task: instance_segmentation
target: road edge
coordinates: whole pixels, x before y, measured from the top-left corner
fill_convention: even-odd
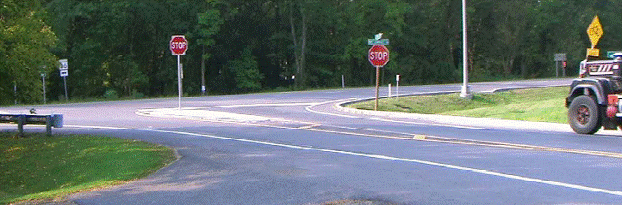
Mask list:
[[[431,123],[442,125],[447,125],[471,127],[475,127],[487,129],[506,129],[545,132],[553,132],[574,133],[568,124],[544,122],[537,122],[491,118],[482,118],[428,114],[411,113],[384,111],[375,111],[352,108],[345,106],[352,104],[372,100],[375,98],[364,98],[347,101],[334,103],[333,108],[340,112],[363,115],[388,118],[393,119],[399,119],[425,121]],[[522,87],[500,88],[489,91],[484,91],[479,93],[491,93],[504,92],[512,90],[521,89],[557,87],[564,87],[569,85],[554,85],[550,86],[540,86]],[[400,97],[420,96],[429,95],[438,95],[458,93],[461,91],[444,91],[442,92],[431,92],[400,95]],[[601,130],[596,134],[614,135],[618,135],[617,130]],[[381,98],[387,98],[386,96]]]

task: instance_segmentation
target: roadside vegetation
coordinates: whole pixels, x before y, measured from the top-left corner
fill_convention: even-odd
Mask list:
[[[390,40],[391,61],[383,68],[381,79],[383,85],[390,83],[397,74],[401,75],[401,85],[454,83],[462,81],[462,21],[461,4],[451,0],[416,1],[398,0],[324,0],[314,1],[166,0],[148,1],[126,0],[103,1],[51,0],[1,0],[0,8],[0,105],[42,103],[44,98],[43,86],[47,102],[65,99],[64,79],[59,76],[58,59],[68,59],[67,91],[70,99],[113,99],[177,96],[177,59],[169,53],[171,35],[185,35],[188,41],[188,52],[181,59],[184,69],[183,90],[190,96],[202,95],[203,84],[207,94],[235,94],[279,90],[298,90],[339,87],[344,83],[348,87],[371,86],[375,84],[375,70],[369,63],[367,53],[370,47],[366,42],[376,34],[384,33],[382,38]],[[622,1],[579,0],[516,1],[470,0],[468,4],[469,56],[470,82],[555,77],[554,53],[567,53],[568,76],[577,76],[578,66],[590,44],[585,32],[595,14],[600,17],[606,33],[597,45],[603,52],[620,50],[622,22],[618,20],[622,9]]]
[[[493,118],[541,122],[563,123],[567,123],[567,110],[564,104],[568,91],[568,87],[554,87],[550,88],[539,88],[514,90],[489,94],[477,93],[474,94],[473,100],[461,99],[458,93],[445,95],[419,96],[384,99],[379,100],[379,111],[385,111],[402,112],[459,116],[486,118]],[[374,104],[374,100],[350,105],[349,107],[360,109],[373,110]]]
[[[18,201],[60,198],[72,193],[116,185],[147,176],[166,166],[176,159],[173,149],[158,145],[139,141],[105,137],[78,135],[45,137],[45,134],[36,134],[28,133],[26,138],[15,138],[15,133],[7,132],[1,132],[0,137],[0,204],[4,204]]]

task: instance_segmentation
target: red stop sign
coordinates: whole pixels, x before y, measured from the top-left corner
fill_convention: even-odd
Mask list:
[[[389,60],[389,50],[383,45],[375,45],[370,48],[368,55],[368,58],[370,62],[373,66],[381,67],[386,65]]]
[[[187,41],[183,35],[176,35],[171,37],[170,45],[170,49],[172,53],[172,55],[185,55],[188,46],[188,42]]]

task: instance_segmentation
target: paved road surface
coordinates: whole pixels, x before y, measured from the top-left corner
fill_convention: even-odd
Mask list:
[[[373,88],[187,98],[183,99],[183,110],[177,110],[177,98],[61,105],[35,106],[39,113],[64,113],[66,128],[53,130],[60,133],[91,133],[154,142],[175,148],[181,156],[179,161],[147,178],[109,189],[72,195],[69,199],[79,204],[317,204],[346,199],[357,199],[400,204],[618,204],[622,202],[622,141],[617,132],[601,132],[594,136],[575,135],[567,125],[466,118],[450,118],[427,115],[407,115],[354,112],[338,108],[335,104],[375,96]],[[559,85],[569,85],[570,79],[472,84],[474,92],[492,91],[497,89]],[[460,84],[401,87],[400,94],[417,94],[460,91]],[[0,112],[27,112],[30,107],[0,107]],[[0,126],[1,129],[16,129],[11,126]],[[381,90],[381,95],[387,95],[386,88]]]

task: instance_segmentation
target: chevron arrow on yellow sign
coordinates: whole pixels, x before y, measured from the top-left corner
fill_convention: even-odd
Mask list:
[[[595,16],[592,22],[589,26],[587,30],[587,33],[589,37],[592,44],[592,48],[595,48],[598,43],[600,39],[604,33],[602,26],[598,17],[599,16]]]

